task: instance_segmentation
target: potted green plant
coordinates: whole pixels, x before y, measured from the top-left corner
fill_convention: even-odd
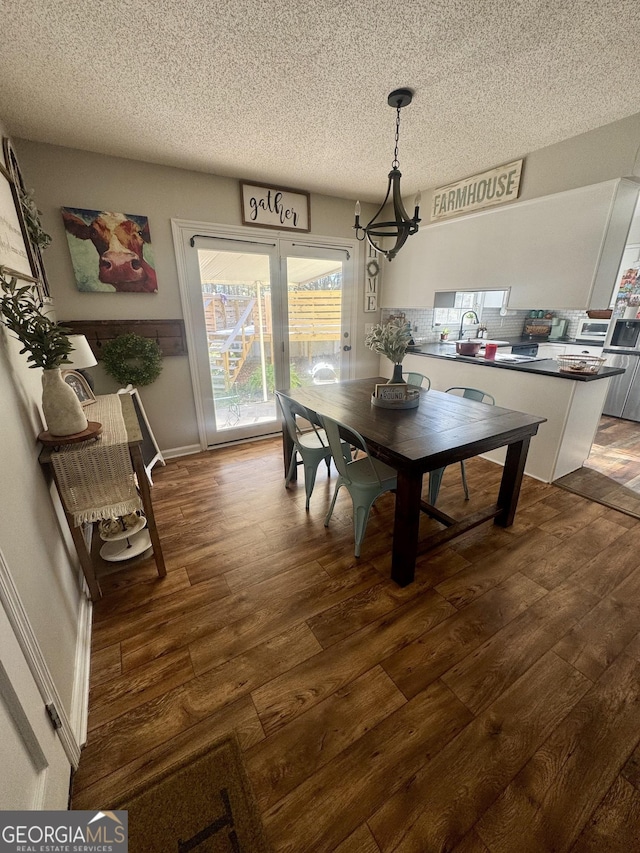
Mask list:
[[[448,337],[450,332],[449,328],[446,328],[446,327],[441,330],[440,335],[440,341],[444,341],[448,340]]]
[[[72,388],[65,383],[61,374],[61,366],[69,362],[68,355],[74,349],[68,336],[72,331],[55,323],[43,312],[41,302],[30,285],[18,286],[15,277],[7,280],[5,276],[0,276],[0,318],[8,330],[12,332],[22,345],[21,353],[26,355],[30,368],[42,368],[43,396],[42,401],[44,414],[49,432],[56,436],[67,436],[84,431],[87,427],[87,419],[79,400]]]
[[[394,364],[393,375],[389,383],[402,383],[402,364],[411,336],[410,324],[397,319],[391,319],[387,323],[375,325],[365,337],[365,345],[370,349],[388,358]]]

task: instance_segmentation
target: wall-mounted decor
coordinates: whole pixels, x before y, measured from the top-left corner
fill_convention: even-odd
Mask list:
[[[173,320],[80,320],[66,321],[62,324],[77,334],[84,335],[97,360],[102,360],[102,350],[105,344],[120,336],[134,334],[156,341],[164,357],[187,355],[186,337],[183,319]]]
[[[10,228],[13,235],[11,244],[13,253],[17,250],[21,257],[18,267],[1,259],[4,247],[0,246],[0,264],[9,267],[9,273],[20,273],[19,277],[36,283],[40,299],[49,296],[49,289],[40,249],[48,245],[51,239],[40,225],[40,213],[36,207],[30,192],[26,191],[15,151],[9,138],[3,138],[3,147],[6,169],[2,170],[3,176],[8,179],[16,217],[12,217]],[[3,185],[1,209],[4,216],[6,192]],[[21,240],[17,240],[14,230],[16,218]],[[0,227],[4,231],[6,226],[2,221]],[[26,258],[25,264],[22,252]]]
[[[368,248],[365,275],[364,308],[364,312],[369,313],[378,311],[378,298],[380,266],[376,256],[375,250],[369,244]]]
[[[310,223],[310,193],[285,187],[276,187],[264,184],[240,181],[242,220],[243,224],[289,231],[309,232],[311,228]]]
[[[12,184],[9,173],[0,163],[0,266],[3,267],[6,275],[18,274],[22,276],[32,277],[32,273],[12,191]]]
[[[83,292],[116,292],[156,293],[158,288],[148,221],[146,216],[67,207],[62,207],[62,214],[78,289]]]
[[[521,159],[434,190],[431,208],[431,222],[515,200],[518,196],[523,163]]]

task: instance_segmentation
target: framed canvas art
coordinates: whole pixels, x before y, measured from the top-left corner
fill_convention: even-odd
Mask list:
[[[146,293],[156,293],[158,288],[148,220],[146,216],[68,207],[62,207],[62,214],[78,290],[85,292],[121,293],[125,292]]]

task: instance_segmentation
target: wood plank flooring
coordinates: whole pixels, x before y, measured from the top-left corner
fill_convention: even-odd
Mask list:
[[[360,559],[354,558],[350,499],[343,489],[328,530],[322,524],[335,481],[321,468],[307,514],[303,481],[285,491],[280,440],[266,440],[177,459],[154,471],[153,500],[168,567],[167,578],[159,579],[149,559],[101,579],[105,597],[95,605],[88,738],[73,785],[73,808],[104,809],[127,787],[235,728],[266,830],[275,853],[432,853],[531,853],[640,850],[640,547],[640,520],[526,477],[514,526],[506,530],[486,524],[418,560],[415,583],[401,590],[389,578],[394,495],[384,495],[373,509]],[[451,515],[467,513],[495,500],[502,469],[476,458],[466,464],[472,501],[464,502],[458,465],[446,470],[438,506]],[[426,516],[420,521],[425,534],[441,528]]]
[[[640,519],[640,424],[630,421],[602,415],[590,454],[582,467],[558,479],[555,485]]]
[[[640,423],[602,415],[590,454],[584,465],[624,486],[640,494]]]

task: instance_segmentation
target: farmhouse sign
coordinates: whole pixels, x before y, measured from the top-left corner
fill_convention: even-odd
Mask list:
[[[284,187],[278,187],[257,183],[248,183],[240,180],[242,215],[242,224],[276,229],[305,232],[310,232],[310,198],[309,193]]]
[[[521,159],[435,190],[432,203],[431,222],[514,200],[518,197],[523,160]]]

